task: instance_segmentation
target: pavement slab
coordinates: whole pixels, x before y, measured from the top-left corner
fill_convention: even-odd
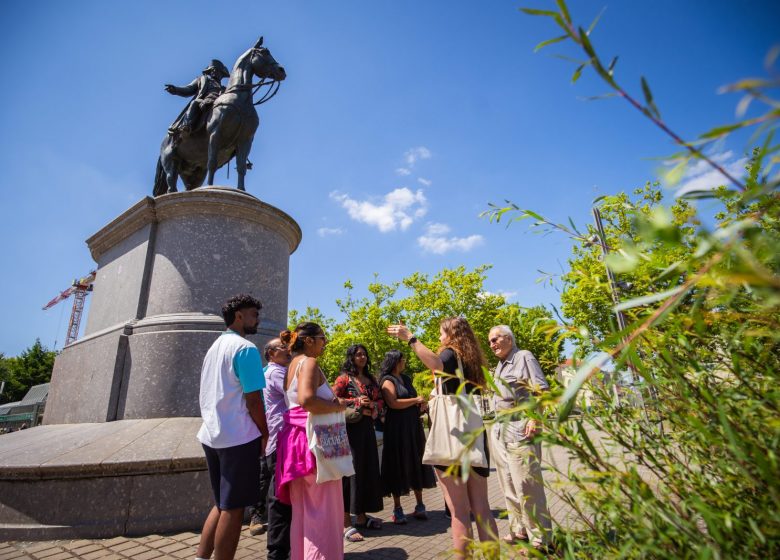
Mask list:
[[[383,511],[372,515],[384,521],[382,530],[362,530],[365,540],[360,543],[345,543],[345,560],[438,560],[452,557],[451,550],[450,521],[444,516],[444,500],[440,490],[436,488],[423,491],[423,499],[429,514],[429,520],[416,520],[410,516],[407,525],[395,525],[390,521],[393,507],[392,499],[385,498]],[[107,539],[88,539],[33,542],[14,541],[0,544],[0,560],[32,559],[37,560],[82,560],[123,559],[146,560],[194,558],[200,535],[190,532],[172,534],[151,534],[134,537],[118,537]],[[244,526],[235,559],[240,560],[246,558],[265,559],[266,535],[252,537]],[[489,499],[497,520],[499,535],[507,534],[508,523],[503,514],[504,500],[494,472],[489,478]],[[571,510],[555,493],[548,491],[548,504],[555,521],[566,522],[571,516]],[[401,497],[401,504],[405,512],[410,513],[415,508],[414,496]],[[555,477],[551,469],[546,469],[544,477],[548,480]]]

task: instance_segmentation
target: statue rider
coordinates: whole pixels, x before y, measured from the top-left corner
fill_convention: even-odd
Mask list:
[[[169,134],[193,132],[202,126],[201,117],[205,114],[216,99],[225,89],[221,84],[222,79],[230,76],[230,73],[221,61],[213,59],[208,67],[204,70],[201,75],[186,86],[180,87],[170,84],[165,84],[165,89],[168,93],[185,97],[194,96],[185,109],[169,127]]]

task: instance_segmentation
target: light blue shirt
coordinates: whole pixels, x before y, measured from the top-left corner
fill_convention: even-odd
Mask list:
[[[256,346],[250,346],[240,349],[235,355],[233,359],[233,366],[244,393],[248,393],[261,390],[265,388],[265,380],[260,353]]]

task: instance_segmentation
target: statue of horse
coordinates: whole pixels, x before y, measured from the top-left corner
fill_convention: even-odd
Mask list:
[[[179,176],[188,191],[202,186],[205,178],[208,185],[212,185],[216,170],[228,163],[235,155],[238,177],[237,186],[239,190],[245,190],[244,181],[247,168],[247,161],[259,119],[253,103],[253,88],[264,85],[269,85],[269,92],[286,78],[286,71],[275,60],[268,49],[262,46],[263,40],[262,36],[255,45],[240,56],[235,63],[226,89],[215,101],[206,121],[206,126],[183,136],[168,134],[162,143],[157,165],[153,195],[157,196],[178,191],[176,184]],[[252,84],[253,75],[262,80],[257,84]],[[270,98],[267,93],[261,102]]]

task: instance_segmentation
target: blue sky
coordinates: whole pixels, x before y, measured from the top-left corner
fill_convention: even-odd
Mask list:
[[[256,166],[247,176],[247,191],[291,214],[303,228],[304,240],[291,259],[290,308],[317,306],[332,315],[348,278],[360,295],[376,273],[388,283],[418,270],[432,274],[447,266],[493,264],[486,287],[524,305],[558,303],[558,293],[535,283],[539,269],[558,272],[571,251],[566,238],[531,235],[522,224],[507,230],[476,217],[490,203],[508,198],[557,220],[588,221],[590,203],[594,197],[632,188],[654,178],[658,162],[652,158],[673,152],[671,144],[634,110],[617,100],[586,102],[580,98],[606,91],[587,72],[575,86],[570,83],[572,65],[548,55],[573,52],[566,46],[533,54],[533,46],[557,33],[547,20],[519,14],[518,6],[546,7],[552,2],[474,1],[229,2],[51,2],[6,0],[0,6],[3,29],[0,42],[10,80],[0,94],[0,170],[0,235],[3,258],[0,352],[15,356],[38,337],[49,347],[64,340],[70,302],[43,313],[42,305],[94,266],[84,240],[151,191],[160,140],[186,100],[164,93],[163,83],[188,84],[213,57],[229,65],[260,36],[289,74],[278,95],[259,109],[261,122],[250,158]],[[764,74],[762,62],[771,45],[780,42],[777,1],[661,1],[571,2],[574,18],[587,24],[603,7],[607,8],[591,39],[606,57],[619,53],[617,77],[637,94],[640,74],[647,76],[666,122],[686,137],[733,120],[736,97],[717,95],[717,87],[743,77]],[[737,165],[748,146],[737,137],[719,150],[728,165]],[[215,182],[234,186],[235,173],[227,180],[223,167]]]

